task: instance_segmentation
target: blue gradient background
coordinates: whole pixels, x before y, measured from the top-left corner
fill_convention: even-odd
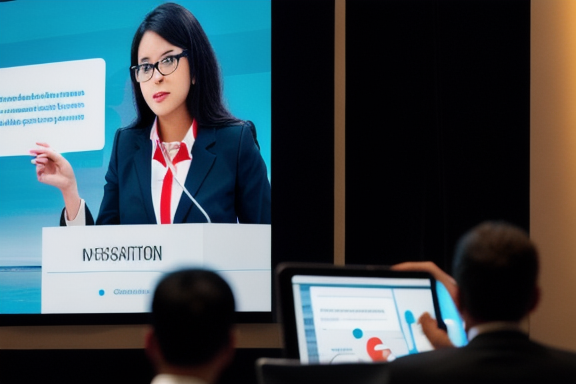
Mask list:
[[[80,192],[93,212],[98,212],[103,193],[104,178],[116,129],[128,125],[135,116],[128,68],[130,63],[130,47],[133,34],[147,13],[164,1],[128,0],[69,1],[64,0],[20,0],[0,4],[0,68],[91,58],[103,58],[106,63],[105,145],[104,150],[64,154],[75,170]],[[175,1],[193,12],[207,33],[220,62],[224,83],[224,92],[228,105],[235,116],[255,122],[262,155],[267,166],[270,179],[271,143],[271,5],[269,0],[239,1],[204,0],[200,1]],[[41,227],[57,226],[63,202],[60,192],[55,188],[41,184],[36,179],[34,167],[27,156],[0,157],[0,313],[40,313],[41,259]]]

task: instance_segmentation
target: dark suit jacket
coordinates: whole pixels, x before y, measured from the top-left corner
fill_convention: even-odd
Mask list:
[[[529,340],[528,336],[522,333],[513,331],[499,331],[478,335],[465,346],[460,348],[438,350],[401,357],[390,363],[390,384],[408,383],[413,384],[438,383],[448,384],[489,383],[501,384],[512,383],[576,383],[576,354],[545,346]]]
[[[192,151],[192,163],[184,185],[211,218],[212,223],[271,223],[271,189],[267,174],[266,166],[260,154],[255,135],[254,125],[248,121],[238,125],[221,127],[199,127],[197,135]],[[104,194],[96,224],[100,225],[117,224],[156,224],[151,191],[151,167],[152,145],[150,138],[151,128],[128,127],[117,130],[115,137],[104,189]],[[202,213],[187,196],[183,193],[174,218],[174,223],[205,223],[206,219]],[[92,218],[87,209],[87,225]]]

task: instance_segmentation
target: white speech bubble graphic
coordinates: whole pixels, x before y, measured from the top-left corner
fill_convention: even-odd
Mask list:
[[[37,142],[45,142],[59,152],[76,152],[103,149],[105,138],[105,61],[100,58],[5,68],[0,68],[0,144],[0,156],[8,156],[29,155],[30,149],[35,148]]]

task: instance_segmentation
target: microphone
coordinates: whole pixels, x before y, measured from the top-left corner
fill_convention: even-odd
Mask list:
[[[183,191],[190,199],[198,209],[202,212],[206,219],[208,223],[212,223],[210,218],[206,211],[202,207],[197,201],[190,193],[185,186],[179,179],[174,166],[169,156],[167,155],[165,147],[164,147],[157,138],[156,143],[160,148],[163,156],[166,163],[169,167],[172,172],[174,178],[183,190]]]

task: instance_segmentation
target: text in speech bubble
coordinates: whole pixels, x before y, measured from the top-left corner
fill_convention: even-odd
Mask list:
[[[105,139],[105,61],[100,58],[5,68],[0,68],[0,133],[0,156],[8,156],[29,155],[29,150],[36,147],[36,142],[45,142],[59,152],[77,152],[103,149]]]

